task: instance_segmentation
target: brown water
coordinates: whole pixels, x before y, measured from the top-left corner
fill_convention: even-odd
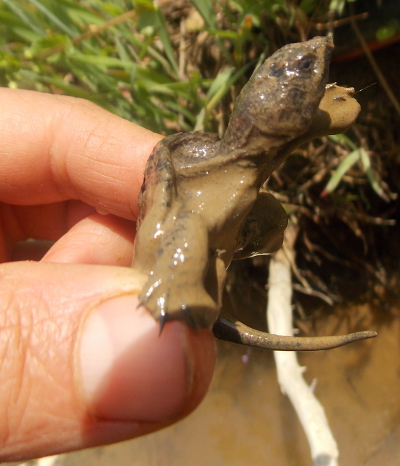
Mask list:
[[[311,466],[310,453],[304,433],[287,398],[281,394],[276,380],[273,356],[270,351],[252,350],[226,343],[218,343],[219,353],[217,368],[211,389],[201,406],[190,416],[179,424],[145,437],[115,445],[62,455],[57,463],[66,466],[84,465],[108,466],[211,465],[246,466],[250,465]],[[367,324],[364,328],[375,329],[379,332],[379,338],[320,353],[304,353],[299,355],[300,363],[308,368],[304,376],[310,384],[316,378],[315,393],[325,408],[328,419],[340,450],[340,466],[392,466],[400,463],[400,382],[399,319],[393,318]],[[349,310],[348,319],[339,319],[335,314],[319,324],[318,334],[342,333],[349,330],[347,322],[360,318],[368,322],[370,315],[367,305]],[[392,316],[398,313],[393,308]]]

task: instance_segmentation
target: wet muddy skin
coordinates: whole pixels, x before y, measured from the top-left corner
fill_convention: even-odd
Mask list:
[[[278,200],[260,187],[297,146],[317,136],[341,133],[347,130],[358,116],[361,107],[353,97],[354,89],[327,84],[329,65],[333,44],[329,37],[317,37],[309,41],[285,46],[270,57],[256,70],[238,97],[226,132],[221,140],[216,134],[200,132],[180,133],[167,137],[158,143],[148,161],[143,185],[139,200],[140,213],[133,266],[139,273],[148,277],[139,297],[140,301],[163,326],[166,320],[184,319],[191,328],[213,328],[216,337],[237,343],[269,349],[307,351],[334,348],[355,340],[374,337],[376,332],[360,332],[349,335],[312,338],[282,337],[254,330],[224,314],[220,315],[226,271],[232,260],[275,252],[281,245],[288,218]]]

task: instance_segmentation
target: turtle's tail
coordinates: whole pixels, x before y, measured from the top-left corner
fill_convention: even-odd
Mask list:
[[[377,337],[377,333],[373,331],[363,331],[339,336],[305,337],[281,336],[255,330],[238,321],[232,320],[226,317],[220,317],[215,324],[213,328],[214,335],[219,339],[233,342],[239,344],[277,351],[316,351],[330,349],[345,345],[354,341]]]

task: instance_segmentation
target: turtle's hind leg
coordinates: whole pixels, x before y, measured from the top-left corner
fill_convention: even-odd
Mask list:
[[[220,306],[206,290],[205,283],[210,262],[210,254],[208,240],[208,231],[204,221],[199,215],[184,211],[168,215],[162,226],[163,232],[154,261],[148,273],[148,279],[139,296],[140,303],[147,307],[154,317],[163,323],[169,320],[180,319],[185,320],[191,328],[211,328],[217,318]]]

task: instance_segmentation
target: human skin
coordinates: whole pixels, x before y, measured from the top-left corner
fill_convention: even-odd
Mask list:
[[[153,432],[184,417],[198,405],[208,389],[215,365],[214,335],[208,330],[192,331],[181,321],[168,322],[160,335],[159,326],[144,308],[138,308],[137,296],[145,278],[130,268],[138,209],[137,200],[147,159],[160,136],[113,115],[84,100],[20,90],[0,89],[0,388],[0,461],[23,460],[120,441]],[[38,243],[20,244],[28,238],[56,242],[43,257],[42,245]]]

